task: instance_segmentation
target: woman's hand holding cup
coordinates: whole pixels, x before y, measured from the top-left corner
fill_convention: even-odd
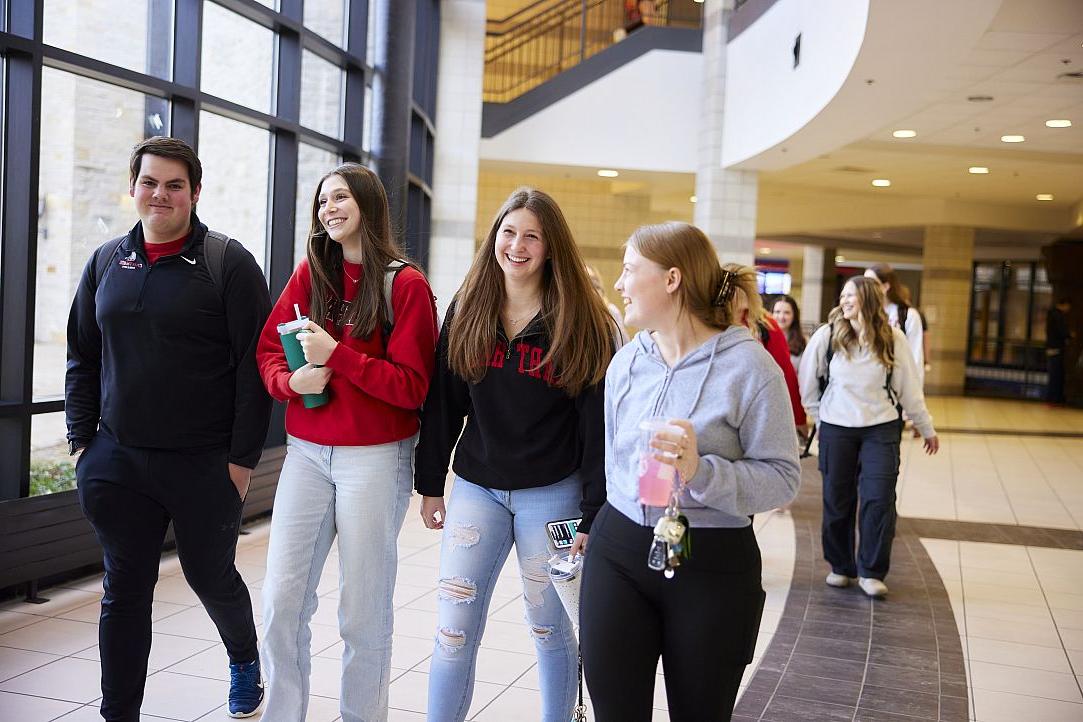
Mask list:
[[[309,320],[303,330],[298,333],[298,340],[304,352],[305,359],[308,363],[321,366],[326,364],[338,344],[338,343],[324,328]]]
[[[668,427],[655,432],[650,446],[655,450],[655,458],[660,462],[673,465],[677,470],[681,483],[686,483],[694,476],[698,469],[700,461],[698,453],[697,438],[694,428],[690,420],[684,419],[667,419]],[[674,427],[680,428],[680,432],[676,431]]]
[[[289,387],[295,392],[302,395],[307,394],[318,394],[323,392],[329,380],[332,373],[331,369],[315,366],[311,363],[306,363],[291,374],[289,381]]]

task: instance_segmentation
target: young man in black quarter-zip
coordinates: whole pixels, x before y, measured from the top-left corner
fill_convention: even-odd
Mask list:
[[[153,137],[134,147],[130,164],[130,189],[140,220],[127,235],[97,248],[85,266],[69,317],[65,408],[71,454],[76,455],[79,500],[104,549],[105,574],[99,633],[102,670],[102,717],[112,722],[138,722],[151,646],[151,606],[165,532],[172,521],[182,572],[217,627],[229,656],[231,680],[227,712],[235,718],[254,715],[264,697],[249,593],[234,564],[242,503],[265,440],[271,405],[254,364],[257,339],[272,306],[263,274],[251,254],[235,241],[208,230],[193,212],[201,189],[202,165],[190,146],[175,138]]]

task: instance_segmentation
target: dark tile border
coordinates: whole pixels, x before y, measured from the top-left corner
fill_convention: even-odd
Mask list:
[[[792,508],[795,536],[795,565],[788,598],[776,632],[734,712],[734,719],[789,722],[793,720],[827,720],[879,722],[967,722],[969,706],[961,644],[947,592],[933,564],[920,541],[918,531],[941,528],[931,520],[900,520],[894,546],[888,598],[877,602],[866,597],[857,588],[833,589],[823,584],[828,568],[822,557],[820,542],[821,480],[814,458],[802,460],[802,489]]]
[[[945,433],[967,435],[1002,436],[1011,436],[1049,438],[1083,438],[1083,432],[1028,430],[994,429],[951,428],[951,427],[944,428],[937,426],[937,433]]]
[[[960,541],[985,542],[1076,550],[1083,550],[1083,531],[1028,526],[916,518],[899,518],[897,529],[905,528],[915,536]]]

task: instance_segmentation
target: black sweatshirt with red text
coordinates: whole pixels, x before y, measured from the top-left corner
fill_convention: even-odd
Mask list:
[[[604,449],[604,383],[589,387],[573,398],[555,384],[552,367],[536,368],[549,349],[550,339],[541,316],[535,317],[521,333],[509,341],[500,330],[485,375],[478,384],[468,382],[453,372],[448,364],[448,335],[455,308],[452,302],[440,334],[435,370],[422,413],[420,438],[416,454],[415,487],[423,496],[442,496],[452,450],[456,449],[453,469],[458,476],[480,486],[506,491],[541,487],[556,483],[575,473],[583,486],[581,532],[587,533],[596,513],[605,500]]]

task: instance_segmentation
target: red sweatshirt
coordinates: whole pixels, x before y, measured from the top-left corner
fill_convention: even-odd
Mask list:
[[[784,333],[773,318],[767,317],[769,329],[767,342],[764,346],[782,370],[790,397],[796,425],[801,426],[805,425],[807,421],[806,416],[801,400],[797,376],[790,358],[788,342]]]
[[[412,267],[403,268],[397,276],[391,293],[395,321],[385,352],[382,329],[378,328],[367,338],[354,338],[327,321],[325,328],[339,343],[325,365],[333,371],[327,386],[331,401],[321,407],[306,409],[288,383],[290,374],[277,329],[277,324],[295,319],[294,304],[298,305],[303,315],[308,315],[311,278],[307,259],[301,261],[274,307],[261,335],[257,351],[257,361],[264,383],[273,398],[287,402],[286,429],[290,435],[322,445],[366,446],[393,442],[412,436],[419,428],[418,411],[426,396],[433,371],[438,330],[436,311],[431,289],[423,275]],[[360,266],[347,263],[344,276],[345,295],[351,299],[356,292]]]

